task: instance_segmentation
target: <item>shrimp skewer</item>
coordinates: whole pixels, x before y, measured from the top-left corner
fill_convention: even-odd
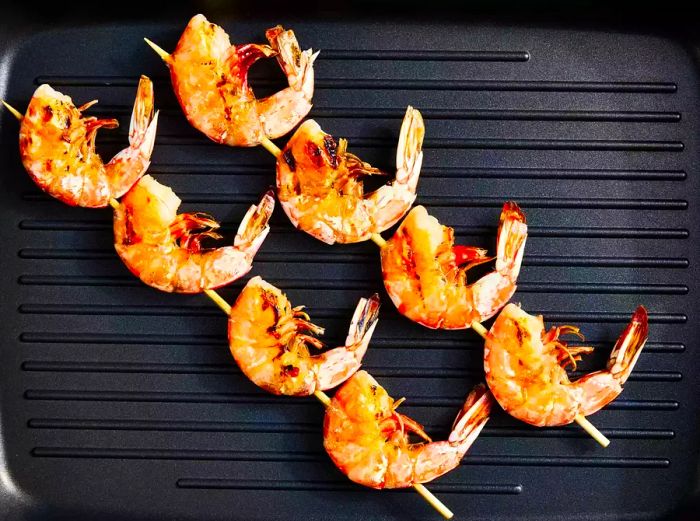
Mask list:
[[[373,192],[365,194],[361,177],[384,174],[347,151],[347,142],[344,138],[337,141],[330,135],[325,133],[315,121],[309,119],[303,123],[288,142],[283,151],[270,150],[277,158],[277,186],[280,203],[293,225],[325,243],[354,243],[367,240],[392,226],[404,216],[414,202],[423,156],[421,149],[424,135],[424,125],[420,112],[409,105],[402,124],[396,158],[396,178]]]
[[[99,128],[115,129],[118,125],[117,119],[100,119],[93,117],[83,117],[82,113],[98,101],[91,101],[79,107],[75,106],[71,98],[58,92],[46,84],[39,86],[35,92],[24,116],[4,102],[5,106],[21,121],[19,143],[22,162],[29,175],[40,188],[68,205],[95,208],[106,207],[111,199],[121,197],[147,171],[154,143],[158,117],[158,113],[153,114],[153,84],[146,76],[142,76],[139,82],[129,130],[129,147],[121,151],[105,164],[95,150],[95,140]]]
[[[206,214],[177,214],[181,201],[170,188],[160,184],[150,176],[144,176],[125,196],[121,203],[114,204],[114,221],[115,249],[130,271],[148,285],[167,292],[196,293],[226,285],[245,275],[252,268],[252,260],[269,232],[268,222],[274,208],[274,199],[272,193],[265,194],[258,205],[250,207],[239,227],[233,245],[207,250],[202,249],[201,241],[206,238],[222,238],[215,231],[220,225]]]
[[[453,518],[454,513],[421,483],[415,483],[411,486],[434,508],[445,518],[449,519]],[[214,290],[206,290],[205,294],[225,313],[230,316],[233,308]],[[317,389],[312,394],[327,408],[331,405],[332,401],[323,391]],[[356,310],[353,322],[354,323],[360,309],[361,302]],[[359,314],[365,315],[364,311]],[[351,331],[353,327],[351,324]],[[374,325],[370,327],[373,329]]]
[[[323,334],[323,329],[311,323],[302,306],[294,307],[280,290],[258,277],[254,277],[246,284],[229,313],[228,333],[230,350],[239,367],[252,382],[270,393],[299,396],[312,395],[315,391],[330,389],[342,383],[359,369],[373,332],[378,322],[379,298],[377,294],[368,299],[361,299],[356,308],[344,346],[328,350],[318,355],[310,355],[309,347],[320,348],[324,345],[312,335]]]
[[[462,329],[492,317],[504,306],[515,292],[527,235],[527,227],[524,214],[513,201],[503,205],[497,237],[495,270],[472,283],[467,284],[467,272],[471,267],[492,260],[484,249],[468,246],[454,245],[454,229],[442,225],[421,206],[414,207],[401,224],[395,234],[381,248],[382,271],[386,290],[399,311],[410,319],[430,328]]]
[[[144,39],[158,54],[170,69],[172,84],[177,98],[190,124],[217,143],[233,146],[255,146],[268,139],[283,136],[293,129],[311,110],[314,87],[313,64],[318,54],[311,50],[301,51],[293,31],[277,26],[268,30],[266,36],[270,45],[249,44],[231,45],[229,37],[221,27],[210,22],[200,13],[192,18],[182,34],[174,52],[170,54],[149,40]],[[276,57],[288,80],[288,87],[264,99],[257,99],[248,83],[248,69],[260,58]]]
[[[353,481],[372,488],[402,488],[431,481],[456,468],[488,420],[492,402],[488,389],[482,384],[476,387],[469,395],[454,422],[447,441],[432,441],[416,421],[397,412],[397,407],[404,400],[394,401],[382,387],[365,371],[358,371],[336,392],[327,408],[324,423],[324,447],[336,466]],[[415,444],[409,443],[409,432],[422,437],[426,442]]]
[[[514,304],[509,304],[502,311],[485,337],[484,367],[488,384],[495,398],[507,413],[527,423],[537,426],[560,426],[576,421],[589,431],[592,426],[585,418],[601,409],[619,396],[640,355],[648,336],[648,315],[643,305],[637,308],[630,322],[618,339],[610,355],[606,369],[588,374],[571,383],[566,372],[566,365],[575,366],[581,355],[592,351],[591,347],[571,347],[559,337],[568,333],[581,337],[578,327],[570,326],[555,327],[545,332],[543,318],[531,316]],[[599,432],[599,443],[605,446],[610,442]]]

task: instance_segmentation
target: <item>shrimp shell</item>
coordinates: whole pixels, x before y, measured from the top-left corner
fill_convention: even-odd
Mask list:
[[[274,209],[274,198],[271,192],[265,194],[258,205],[250,207],[239,227],[233,245],[205,250],[201,248],[201,239],[221,237],[213,231],[220,225],[211,218],[203,214],[177,214],[181,201],[170,188],[160,184],[150,176],[144,176],[125,196],[114,212],[115,249],[130,271],[148,285],[165,292],[195,293],[229,284],[246,274],[252,268],[252,260],[269,232],[268,221]]]
[[[249,44],[231,45],[228,35],[221,27],[210,22],[200,13],[192,18],[185,29],[174,52],[164,60],[170,69],[172,84],[177,98],[189,123],[215,142],[232,146],[256,146],[265,138],[275,138],[288,134],[311,110],[314,85],[313,63],[317,55],[310,50],[302,52],[292,31],[277,26],[265,32],[270,45]],[[264,99],[257,100],[247,78],[249,67],[258,59],[276,56],[289,82],[289,87]]]
[[[575,334],[582,338],[577,327],[570,326],[558,326],[545,333],[543,318],[530,315],[514,304],[508,304],[497,317],[485,340],[484,365],[487,382],[495,398],[505,411],[524,422],[537,426],[557,426],[572,423],[576,416],[593,414],[614,400],[623,391],[622,387],[631,373],[648,337],[648,317],[646,309],[641,305],[637,308],[630,322],[618,339],[610,355],[606,369],[587,374],[573,382],[569,380],[565,366],[580,360],[580,355],[593,351],[588,347],[571,347],[558,337],[565,334]]]
[[[454,422],[447,441],[432,441],[423,430],[422,426],[410,418],[395,411],[402,400],[394,401],[382,387],[366,371],[358,371],[337,391],[326,411],[324,422],[324,447],[336,466],[354,482],[373,488],[403,488],[431,481],[456,468],[488,420],[492,403],[491,395],[483,384],[477,386],[469,395]],[[425,439],[427,443],[410,443],[408,433],[413,433]]]
[[[344,346],[334,348],[315,355],[310,355],[309,348],[321,348],[323,344],[311,334],[322,334],[324,329],[311,323],[302,306],[293,307],[285,295],[277,288],[258,277],[254,277],[246,285],[231,309],[228,331],[230,350],[241,370],[255,384],[273,394],[304,396],[335,387],[347,379],[359,369],[374,330],[378,322],[379,298],[376,294],[369,299],[360,299],[354,314]]]
[[[153,115],[153,84],[146,76],[142,76],[139,82],[130,125],[129,138],[129,147],[121,151],[105,164],[95,150],[95,138],[99,128],[115,128],[119,125],[116,119],[100,119],[93,117],[83,117],[82,112],[95,104],[96,100],[76,108],[71,98],[55,90],[47,84],[40,85],[34,93],[20,127],[20,155],[25,168],[36,184],[47,193],[69,205],[96,208],[107,207],[111,199],[119,198],[131,188],[148,169],[155,138],[158,114]]]

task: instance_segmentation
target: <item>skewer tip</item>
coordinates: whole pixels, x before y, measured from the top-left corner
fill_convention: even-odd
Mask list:
[[[203,292],[228,316],[230,316],[231,310],[231,306],[215,291],[211,289],[207,289]]]
[[[420,484],[416,484],[412,487],[434,508],[446,519],[451,519],[454,517],[454,513],[443,503],[427,489],[424,485]]]
[[[159,46],[149,39],[144,37],[144,41],[156,52],[165,63],[170,64],[172,60],[170,54]]]
[[[585,416],[579,414],[575,417],[575,421],[597,442],[603,447],[606,448],[610,444],[610,440],[597,429],[591,422],[587,420]]]
[[[4,100],[0,100],[2,103],[10,112],[12,114],[20,121],[23,119],[23,115],[20,112],[10,105]]]

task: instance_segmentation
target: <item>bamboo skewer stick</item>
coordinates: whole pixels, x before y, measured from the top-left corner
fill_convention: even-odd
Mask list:
[[[471,324],[471,328],[483,338],[486,339],[486,338],[488,334],[488,330],[480,323],[474,320]]]
[[[215,291],[207,288],[204,292],[221,310],[229,316],[231,311],[231,306]]]
[[[23,118],[22,114],[20,112],[3,100],[1,100],[3,105],[10,111],[10,113],[14,115],[17,119],[17,120],[21,121]]]
[[[270,153],[277,159],[280,159],[282,153],[281,149],[274,144],[269,138],[263,137],[261,140],[261,145]]]
[[[382,248],[386,245],[386,241],[380,234],[376,233],[370,236],[370,238],[380,249]]]
[[[576,423],[577,423],[597,442],[603,447],[606,448],[610,444],[610,440],[604,435],[582,414],[578,414],[575,418]]]
[[[166,51],[156,44],[147,38],[144,38],[144,40],[159,56],[166,64],[170,64],[172,61],[171,54]]]
[[[426,488],[423,484],[417,484],[412,487],[428,502],[428,503],[447,519],[451,519],[454,515],[452,511]],[[230,306],[215,290],[205,290],[205,294],[211,299],[228,315],[230,315]],[[313,395],[326,407],[330,406],[331,400],[328,395],[321,391],[316,391]]]

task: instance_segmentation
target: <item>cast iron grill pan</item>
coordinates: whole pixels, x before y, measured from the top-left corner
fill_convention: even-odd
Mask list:
[[[599,352],[582,369],[600,367],[635,306],[643,302],[650,310],[650,341],[620,399],[591,419],[613,442],[605,451],[577,428],[536,430],[497,411],[459,469],[429,486],[463,519],[658,519],[679,506],[690,492],[697,463],[698,411],[694,370],[697,366],[698,250],[692,239],[698,235],[698,66],[680,42],[643,34],[472,25],[308,22],[292,24],[304,48],[320,49],[313,117],[334,136],[349,138],[351,151],[392,173],[401,117],[408,103],[420,109],[426,120],[425,160],[417,199],[444,223],[455,227],[459,242],[492,247],[501,204],[509,198],[519,202],[527,214],[531,232],[516,300],[551,323],[578,323]],[[413,492],[374,492],[352,484],[332,464],[321,448],[322,408],[312,399],[279,398],[261,392],[242,376],[226,349],[226,317],[203,296],[166,295],[144,286],[127,272],[113,251],[110,212],[70,208],[45,196],[24,173],[17,152],[17,122],[2,112],[1,339],[2,486],[7,519],[56,518],[286,520],[436,519],[437,514]],[[182,196],[185,210],[206,211],[224,221],[229,240],[245,211],[274,180],[274,160],[262,149],[233,149],[213,144],[188,125],[173,96],[165,67],[141,40],[145,35],[171,51],[185,22],[178,25],[91,26],[47,31],[10,44],[0,83],[3,97],[22,111],[38,83],[48,82],[80,103],[100,98],[92,113],[118,115],[122,128],[99,133],[99,148],[106,158],[124,146],[138,74],[153,77],[161,120],[150,173]],[[279,207],[252,271],[284,289],[295,304],[307,304],[313,319],[327,328],[329,345],[343,340],[356,299],[380,290],[384,306],[365,366],[396,397],[407,396],[404,412],[425,423],[430,433],[443,437],[469,389],[483,378],[481,341],[473,332],[428,331],[399,316],[383,291],[377,249],[372,243],[329,247],[293,229]],[[260,41],[266,28],[284,20],[248,22],[219,20],[237,42]],[[261,95],[282,86],[273,63],[254,68],[254,86]],[[232,303],[243,281],[220,292]]]

